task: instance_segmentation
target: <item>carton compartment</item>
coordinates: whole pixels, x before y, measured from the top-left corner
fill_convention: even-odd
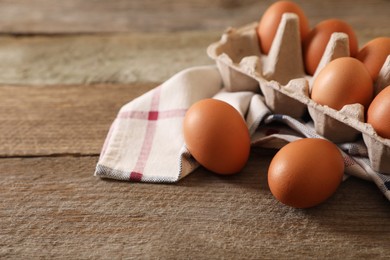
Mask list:
[[[221,40],[210,45],[207,50],[208,55],[215,60],[222,76],[225,87],[229,91],[247,91],[262,92],[266,104],[273,113],[288,115],[299,119],[308,111],[317,133],[336,143],[353,142],[362,137],[368,151],[368,156],[374,170],[390,175],[390,139],[385,139],[378,136],[372,127],[364,122],[364,109],[362,105],[358,104],[347,105],[339,111],[318,104],[310,99],[310,92],[317,75],[328,63],[337,58],[349,56],[348,36],[343,33],[333,33],[328,43],[317,69],[313,76],[305,75],[299,31],[299,19],[295,14],[285,13],[282,17],[275,37],[268,55],[262,54],[259,45],[259,41],[256,30],[258,23],[253,23],[238,29],[230,28],[222,35]],[[390,84],[390,54],[384,63],[377,79],[374,83],[375,94]]]
[[[361,131],[357,129],[353,126],[359,121],[363,121],[364,109],[362,105],[358,104],[344,106],[343,110],[337,111],[328,107],[319,105],[312,101],[308,109],[310,115],[313,120],[315,129],[317,133],[321,135],[335,143],[350,142],[356,141],[361,135]]]
[[[384,139],[376,135],[373,129],[370,134],[364,133],[363,135],[363,139],[368,149],[368,154],[371,166],[374,170],[382,173],[389,174],[390,172],[390,139]]]
[[[215,60],[222,77],[225,88],[229,91],[251,91],[258,92],[259,88],[257,80],[254,78],[254,74],[261,74],[261,64],[260,59],[261,53],[259,47],[258,37],[255,30],[257,26],[257,23],[253,23],[239,29],[228,28],[222,36],[219,42],[210,45],[207,50],[208,55]],[[242,72],[246,69],[245,73]]]
[[[280,83],[276,81],[272,81],[260,80],[259,82],[260,88],[264,96],[265,102],[268,107],[276,114],[283,114],[291,116],[295,118],[299,118],[303,116],[306,112],[307,108],[306,104],[300,101],[308,97],[309,93],[309,88],[308,83],[305,79],[301,78],[292,80],[285,86],[280,85]]]

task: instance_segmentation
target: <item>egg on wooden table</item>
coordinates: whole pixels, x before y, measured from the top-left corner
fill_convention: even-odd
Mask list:
[[[268,182],[270,190],[276,199],[289,206],[297,208],[307,208],[315,206],[327,200],[336,190],[341,183],[344,171],[344,160],[342,155],[335,144],[323,139],[313,138],[305,138],[290,143],[281,148],[275,155],[270,164],[268,171]]]
[[[371,103],[368,109],[367,114],[367,123],[371,124],[374,129],[378,135],[384,138],[390,139],[390,85],[389,85],[377,94]]]
[[[349,40],[349,44],[350,56],[355,57],[358,51],[358,41],[353,29],[350,25],[343,21],[338,19],[329,19],[321,22],[314,27],[308,34],[303,43],[303,53],[304,61],[306,72],[310,75],[314,75],[315,72],[325,51],[327,45],[333,33],[338,32],[344,33],[348,35]]]
[[[367,109],[373,97],[373,83],[368,71],[360,61],[351,57],[342,57],[332,61],[322,69],[314,81],[311,93],[311,99],[319,104],[328,106],[336,110],[341,110],[345,105],[358,103],[362,105]]]
[[[299,19],[299,24],[300,34],[302,41],[306,36],[310,30],[309,26],[309,22],[303,10],[296,4],[292,2],[288,1],[278,1],[270,6],[264,13],[261,18],[257,29],[257,33],[259,38],[261,51],[265,54],[268,54],[271,48],[272,43],[277,31],[280,22],[284,13],[293,13],[297,15]]]
[[[249,131],[244,120],[238,111],[231,105],[223,101],[209,98],[199,101],[192,105],[186,113],[183,124],[183,131],[185,143],[187,148],[195,159],[203,166],[207,169],[215,173],[222,174],[233,174],[239,172],[245,165],[248,159],[250,151],[250,138]]]

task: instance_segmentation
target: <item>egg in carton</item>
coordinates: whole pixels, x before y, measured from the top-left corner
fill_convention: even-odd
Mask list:
[[[252,91],[258,92],[259,88],[264,96],[266,105],[276,114],[285,114],[299,119],[308,112],[314,123],[315,130],[321,135],[336,143],[347,142],[354,142],[361,134],[367,147],[372,169],[390,175],[390,140],[378,136],[373,128],[364,121],[364,107],[359,104],[345,105],[340,111],[319,104],[310,99],[311,88],[315,79],[324,66],[336,58],[349,56],[348,36],[343,33],[333,33],[327,45],[323,55],[314,75],[310,76],[305,74],[299,29],[299,21],[298,16],[292,13],[285,13],[283,15],[268,55],[261,54],[258,36],[256,30],[258,23],[252,23],[238,29],[230,28],[224,33],[219,41],[210,45],[207,50],[208,55],[215,60],[222,77],[225,86],[228,91]],[[388,56],[379,74],[378,78],[374,84],[375,94],[390,84],[390,56]]]

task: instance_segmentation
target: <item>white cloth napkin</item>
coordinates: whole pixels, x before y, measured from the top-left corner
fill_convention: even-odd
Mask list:
[[[272,114],[265,104],[261,94],[247,91],[235,92],[227,92],[223,87],[221,76],[215,66],[201,66],[187,69],[178,73],[161,85],[128,103],[121,108],[109,131],[96,167],[95,176],[130,181],[153,182],[176,182],[196,169],[199,165],[185,147],[182,132],[182,123],[186,110],[194,103],[202,99],[211,97],[226,101],[235,107],[244,118],[251,135],[253,146],[272,148],[279,148],[287,143],[300,138],[307,137],[323,138],[316,133],[311,122],[305,123],[285,115]],[[378,173],[372,170],[367,156],[367,150],[362,142],[341,144],[339,148],[343,151],[346,176],[351,175],[374,182],[390,201],[390,176]]]

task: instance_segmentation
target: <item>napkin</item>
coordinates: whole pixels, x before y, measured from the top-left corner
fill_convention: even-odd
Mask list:
[[[159,86],[126,104],[121,108],[111,126],[103,146],[94,175],[103,178],[108,178],[127,181],[165,183],[178,181],[195,170],[199,165],[187,149],[184,142],[182,131],[182,122],[188,108],[197,101],[207,98],[213,98],[225,101],[232,105],[244,118],[251,135],[251,142],[253,146],[272,148],[280,148],[289,142],[305,137],[324,138],[315,132],[312,122],[300,121],[286,115],[272,114],[265,104],[262,95],[257,92],[243,91],[229,92],[224,89],[220,74],[216,66],[198,66],[181,71]],[[339,148],[343,155],[345,164],[345,177],[353,176],[374,182],[385,196],[390,201],[390,176],[373,171],[367,156],[367,149],[362,142],[339,144]]]

